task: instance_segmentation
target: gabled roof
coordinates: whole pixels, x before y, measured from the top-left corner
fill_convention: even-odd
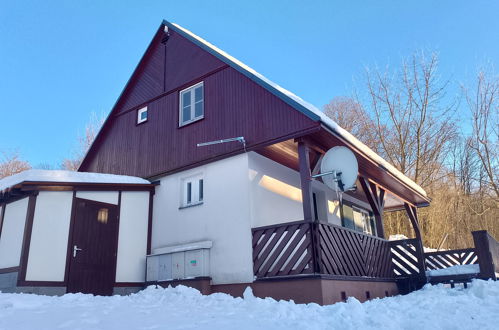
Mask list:
[[[313,120],[319,121],[336,135],[348,144],[357,149],[368,158],[387,170],[389,173],[421,195],[427,197],[426,192],[421,187],[368,147],[347,131],[341,127],[319,109],[313,105],[305,101],[293,93],[283,88],[240,61],[188,30],[176,24],[163,20],[164,25],[183,36],[230,66],[255,82],[297,110],[301,112]]]

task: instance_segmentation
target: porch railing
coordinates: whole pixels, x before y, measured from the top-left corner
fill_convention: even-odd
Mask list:
[[[313,273],[313,262],[312,233],[311,229],[313,224],[305,221],[287,223],[255,228],[252,230],[253,238],[253,263],[254,273],[257,278],[305,274]]]
[[[409,239],[390,241],[331,224],[299,221],[260,227],[252,229],[253,239],[253,257],[254,273],[257,278],[264,278],[295,275],[318,274],[338,276],[374,278],[408,278],[417,281],[426,281],[426,270],[442,269],[457,265],[480,264],[480,278],[496,278],[496,274],[499,270],[499,243],[485,231],[473,232],[475,248],[424,253],[421,242],[417,239]]]
[[[388,241],[334,225],[319,223],[320,249],[320,269],[322,274],[365,277],[387,278],[392,276],[390,249]]]
[[[425,261],[426,269],[431,270],[445,269],[446,268],[458,265],[465,265],[478,264],[478,258],[476,252],[474,248],[470,248],[466,249],[450,250],[443,251],[429,252],[425,253]]]
[[[424,276],[424,270],[425,268],[421,257],[423,254],[422,248],[417,239],[406,239],[402,240],[390,241],[393,271],[393,277],[420,277]]]
[[[299,221],[256,228],[252,229],[253,237],[253,255],[254,273],[257,278],[318,273],[316,274],[364,277],[380,277],[387,278],[392,277],[390,243],[386,240],[356,232],[352,230],[329,224]]]

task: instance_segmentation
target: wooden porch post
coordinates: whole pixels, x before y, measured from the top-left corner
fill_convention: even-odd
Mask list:
[[[320,254],[319,223],[314,222],[313,209],[313,197],[311,184],[312,180],[311,175],[311,170],[309,152],[310,150],[308,145],[302,140],[298,140],[298,149],[302,199],[302,203],[304,218],[304,220],[310,222],[311,241],[310,246],[311,246],[312,260],[311,266],[313,273],[321,273],[320,257],[319,252]]]
[[[418,267],[421,277],[426,277],[425,270],[426,272],[425,262],[425,258],[421,232],[420,230],[416,207],[407,203],[403,203],[405,208],[408,216],[410,220],[416,236],[418,243],[416,246],[416,251],[418,258]]]
[[[477,255],[480,268],[480,272],[479,276],[483,279],[490,279],[497,280],[496,274],[496,270],[499,266],[494,263],[494,256],[496,260],[499,258],[497,255],[499,252],[498,243],[488,234],[486,230],[482,230],[478,231],[473,231],[472,233],[475,247],[475,251]]]
[[[298,141],[298,145],[299,163],[301,184],[302,200],[304,220],[312,222],[314,220],[313,213],[313,198],[311,186],[311,172],[309,154],[309,147],[302,141]]]
[[[366,178],[360,176],[359,180],[374,214],[376,224],[377,234],[379,238],[385,238],[385,234],[383,220],[383,214],[385,199],[384,201],[385,191],[383,188],[379,187],[373,183],[369,182]]]

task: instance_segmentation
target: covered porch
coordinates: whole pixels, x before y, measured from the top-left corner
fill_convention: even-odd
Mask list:
[[[300,190],[303,213],[303,220],[284,222],[252,228],[253,270],[257,281],[284,280],[313,277],[338,281],[397,282],[400,292],[409,292],[432,280],[427,275],[427,271],[447,268],[458,265],[480,264],[480,272],[471,277],[495,278],[498,271],[498,243],[485,232],[473,232],[475,247],[463,250],[438,251],[425,253],[416,209],[429,205],[429,199],[421,188],[417,189],[402,177],[398,177],[381,164],[377,164],[359,149],[353,147],[338,137],[323,128],[317,132],[299,138],[287,140],[266,147],[258,153],[298,172],[300,177]],[[356,190],[343,193],[349,196],[348,200],[340,198],[338,205],[331,205],[331,200],[321,204],[313,188],[314,175],[318,173],[322,157],[326,151],[335,146],[347,146],[354,152],[359,164],[359,171]],[[388,240],[383,225],[383,214],[395,210],[404,210],[413,229],[414,237],[400,240]],[[342,223],[334,223],[320,211],[320,207],[337,207]],[[370,206],[366,209],[357,205],[353,201]],[[370,294],[366,291],[366,299]]]
[[[253,270],[257,281],[273,279],[285,279],[310,276],[339,280],[394,281],[400,277],[409,277],[423,281],[425,275],[424,254],[417,214],[417,207],[429,206],[429,199],[421,188],[390,171],[383,163],[377,163],[361,148],[355,147],[326,128],[322,127],[316,131],[304,136],[279,142],[265,147],[258,151],[262,155],[299,173],[300,181],[300,197],[303,213],[303,219],[252,228]],[[359,165],[359,171],[356,189],[344,193],[344,197],[334,201],[329,200],[321,201],[321,196],[313,189],[314,181],[322,181],[312,177],[319,173],[320,165],[323,155],[333,146],[346,146],[354,152]],[[383,213],[395,210],[405,210],[416,236],[408,240],[394,241],[387,240],[383,224]],[[320,210],[325,208],[330,212],[335,209],[340,221],[332,222],[325,212]],[[412,257],[395,260],[399,249],[408,250]]]

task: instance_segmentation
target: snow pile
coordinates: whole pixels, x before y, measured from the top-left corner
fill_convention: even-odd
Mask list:
[[[457,265],[449,267],[443,269],[431,270],[426,271],[426,275],[431,277],[440,276],[458,275],[469,274],[477,274],[480,272],[480,268],[478,264],[470,264],[468,265]]]
[[[323,307],[316,304],[299,305],[292,302],[255,298],[250,290],[245,291],[244,298],[234,298],[225,294],[215,294],[204,296],[194,289],[183,287],[165,289],[150,287],[140,293],[128,296],[101,297],[79,294],[68,294],[62,297],[54,297],[14,294],[0,294],[0,329],[203,329],[239,329],[451,329],[496,329],[499,322],[499,282],[475,280],[471,284],[469,289],[452,289],[441,286],[427,286],[421,290],[408,295],[377,299],[364,303],[350,297],[347,302]]]
[[[129,176],[108,174],[84,172],[79,172],[59,170],[36,170],[32,169],[4,178],[0,180],[0,191],[4,190],[23,182],[52,182],[85,183],[105,183],[128,184],[149,184],[150,182],[141,178]]]

